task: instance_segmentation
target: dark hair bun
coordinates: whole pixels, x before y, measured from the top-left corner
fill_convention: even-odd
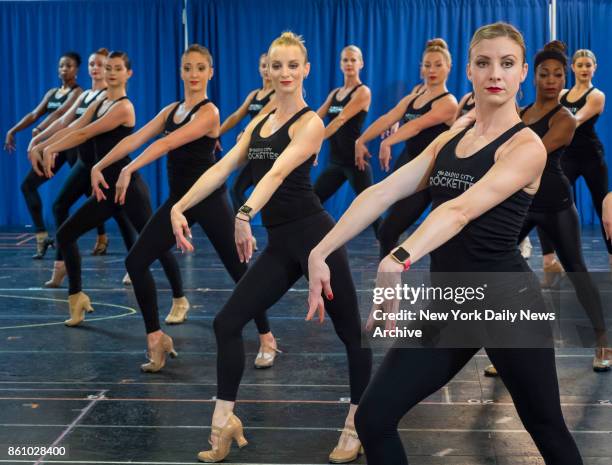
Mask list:
[[[566,54],[567,50],[567,48],[566,44],[559,40],[554,40],[544,45],[543,50],[557,51],[561,53]]]

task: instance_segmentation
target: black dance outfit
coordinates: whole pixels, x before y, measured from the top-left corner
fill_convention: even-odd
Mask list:
[[[313,191],[310,179],[310,171],[315,155],[289,173],[261,211],[263,223],[268,231],[268,244],[237,285],[229,299],[215,319],[214,326],[218,349],[217,370],[218,389],[217,398],[221,400],[235,401],[244,368],[245,358],[242,337],[242,328],[254,317],[265,314],[266,310],[279,300],[302,275],[307,277],[309,253],[333,227],[334,221],[324,210],[318,198]],[[361,323],[356,292],[350,272],[346,250],[342,247],[327,258],[336,292],[334,299],[325,303],[326,310],[330,316],[337,334],[345,345],[348,357],[351,398],[351,403],[357,404],[369,380],[372,359],[370,350],[361,346]],[[275,161],[290,143],[289,127],[306,113],[313,111],[305,107],[288,120],[282,127],[268,137],[263,137],[260,132],[269,115],[263,118],[253,130],[248,151],[249,165],[255,183],[259,182],[272,167]]]

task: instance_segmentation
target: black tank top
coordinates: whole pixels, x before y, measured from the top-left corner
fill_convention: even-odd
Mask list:
[[[573,155],[574,149],[582,149],[575,155],[593,155],[598,156],[602,148],[602,144],[595,130],[595,124],[599,118],[599,114],[593,116],[578,127],[576,129],[573,140],[568,147],[567,153]],[[586,105],[587,97],[596,87],[592,87],[582,95],[579,99],[574,102],[568,102],[567,97],[569,91],[564,94],[560,99],[560,103],[571,111],[574,116],[575,114]]]
[[[113,129],[104,133],[98,135],[93,138],[95,150],[95,162],[99,161],[118,143],[124,138],[130,135],[133,131],[133,127],[121,125]],[[118,176],[120,170],[130,162],[131,158],[127,155],[102,171],[105,173],[113,173],[113,175]],[[118,102],[128,98],[124,96],[111,103],[104,113],[100,114],[101,107],[107,98],[101,100],[94,114],[91,123],[101,118]]]
[[[561,147],[554,151],[547,154],[547,161],[540,182],[539,188],[533,199],[530,210],[537,212],[555,212],[563,210],[571,206],[573,202],[571,194],[570,184],[562,169],[560,159],[566,147]],[[563,107],[559,104],[537,121],[528,125],[542,140],[549,129],[549,123],[552,117]],[[524,113],[534,104],[530,104],[521,111],[520,116],[523,117]]]
[[[48,101],[46,107],[46,111],[47,115],[52,113],[63,105],[66,101],[70,95],[75,89],[79,88],[78,85],[73,87],[67,92],[63,95],[57,98],[57,93],[61,88],[56,88]]]
[[[199,177],[215,163],[214,147],[217,139],[206,136],[203,136],[197,139],[179,147],[169,152],[167,156],[167,164],[168,180],[171,193],[175,194],[182,195],[196,182]],[[183,101],[179,102],[170,112],[166,120],[164,130],[164,135],[167,135],[188,123],[199,109],[210,102],[210,99],[205,99],[195,105],[183,119],[180,123],[174,123],[174,117],[178,108]]]
[[[95,146],[92,138],[82,144],[78,148],[78,155],[81,160],[86,166],[91,168],[95,163]],[[85,95],[75,112],[76,118],[78,118],[83,115],[91,104],[96,101],[97,97],[107,89],[102,89],[97,91],[87,90]]]
[[[256,116],[257,116],[262,109],[268,104],[271,98],[275,91],[273,90],[259,100],[257,99],[257,95],[260,91],[256,91],[248,106],[248,113],[252,120]]]
[[[290,222],[320,212],[323,208],[318,197],[314,192],[311,184],[310,171],[315,158],[315,153],[310,158],[292,171],[284,180],[261,211],[264,226],[268,227]],[[282,127],[268,137],[262,137],[260,133],[262,127],[274,111],[264,117],[253,130],[249,145],[248,158],[252,176],[255,186],[272,167],[278,157],[290,143],[289,130],[290,126],[306,113],[312,111],[309,107],[305,107],[292,116]]]
[[[425,129],[415,136],[407,140],[403,153],[393,170],[395,170],[413,159],[421,153],[436,137],[450,128],[447,124],[441,123]],[[446,92],[430,100],[421,107],[417,109],[413,108],[416,97],[410,101],[402,118],[402,125],[420,117],[430,111],[434,102],[450,94],[450,92]]]
[[[517,240],[533,197],[521,189],[464,227],[461,232],[431,253],[431,271],[443,272],[530,271],[518,249]],[[456,147],[469,128],[463,130],[449,141],[439,152],[430,176],[429,187],[432,198],[432,208],[436,208],[445,202],[458,197],[486,174],[495,163],[495,153],[497,149],[525,126],[521,121],[493,141],[467,158],[457,158]]]
[[[360,136],[362,127],[368,111],[362,110],[355,115],[343,124],[330,138],[331,150],[330,159],[335,162],[346,165],[354,166],[355,146],[356,139]],[[332,99],[327,115],[332,120],[338,116],[349,102],[353,94],[358,88],[364,85],[360,84],[355,87],[340,101],[337,97],[339,90],[334,93]]]
[[[473,92],[470,92],[468,97],[465,101],[465,102],[460,111],[460,115],[462,116],[466,114],[470,111],[475,107],[474,95]],[[470,102],[471,99],[471,104]]]

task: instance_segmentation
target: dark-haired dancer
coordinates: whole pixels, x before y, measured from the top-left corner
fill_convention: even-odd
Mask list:
[[[566,149],[561,161],[562,169],[575,191],[575,182],[579,177],[583,177],[591,196],[594,208],[601,222],[603,200],[608,191],[608,168],[605,158],[603,146],[595,130],[595,124],[604,110],[605,100],[605,94],[600,90],[595,88],[592,83],[593,77],[597,67],[596,55],[588,49],[582,49],[575,52],[572,59],[572,68],[575,78],[575,83],[572,88],[561,93],[560,103],[571,111],[577,122],[577,127],[571,143]],[[555,258],[553,245],[545,233],[538,229],[543,255],[546,287],[553,285],[563,270]],[[612,267],[612,241],[606,237],[604,229],[602,224],[602,235],[607,248],[610,266]]]
[[[92,196],[71,216],[62,224],[57,233],[57,241],[64,259],[69,282],[69,301],[70,319],[65,321],[66,326],[75,326],[83,321],[85,312],[93,310],[88,296],[81,289],[81,262],[77,242],[78,238],[101,222],[124,212],[136,230],[141,231],[152,213],[147,186],[139,176],[135,175],[126,198],[125,205],[121,207],[114,203],[114,185],[119,175],[121,168],[129,163],[129,157],[125,156],[121,161],[108,168],[103,174],[111,186],[108,199],[103,199],[99,202]],[[122,139],[132,133],[135,122],[134,109],[126,94],[126,84],[132,73],[130,60],[125,52],[111,52],[105,64],[105,79],[108,86],[106,98],[95,105],[91,105],[82,117],[73,124],[71,128],[66,128],[58,133],[61,139],[47,146],[44,150],[44,168],[47,176],[52,176],[53,161],[57,152],[77,146],[91,139],[94,143],[97,161],[101,158]],[[178,265],[173,255],[167,251],[160,259],[165,272],[171,284],[174,298],[183,297],[182,285]],[[132,231],[121,231],[129,251],[133,243]],[[122,223],[118,222],[121,229]]]
[[[259,73],[262,80],[262,84],[261,88],[251,91],[247,96],[241,106],[224,121],[220,129],[220,136],[222,136],[228,131],[234,127],[248,115],[251,120],[256,116],[260,114],[265,115],[274,109],[274,91],[269,76],[269,66],[267,53],[262,53],[259,59]],[[245,191],[254,184],[247,164],[238,174],[230,191],[235,211],[246,202]],[[237,140],[242,136],[242,130],[238,136]]]
[[[612,349],[605,349],[608,345],[605,322],[600,294],[589,274],[583,257],[579,219],[573,200],[569,183],[562,170],[560,162],[563,153],[574,137],[576,122],[571,113],[558,102],[560,93],[565,85],[567,62],[564,45],[557,40],[546,45],[536,56],[534,61],[536,92],[536,101],[522,110],[520,114],[523,122],[541,137],[548,154],[546,166],[543,173],[538,191],[533,200],[519,237],[520,242],[536,226],[542,229],[551,240],[563,266],[570,273],[568,276],[576,290],[578,299],[589,317],[595,333],[597,347],[593,361],[593,369],[598,372],[610,370],[610,359],[612,355]],[[491,376],[497,374],[493,366],[485,368],[485,374]]]
[[[450,131],[441,135],[415,159],[359,196],[332,230],[312,251],[309,260],[310,285],[308,319],[325,309],[321,294],[337,290],[334,271],[328,268],[325,261],[328,256],[361,231],[393,202],[411,195],[429,184],[434,208],[425,220],[405,241],[380,263],[377,286],[389,273],[397,277],[426,255],[431,253],[431,271],[450,273],[478,272],[483,273],[518,272],[521,277],[513,286],[528,293],[536,304],[544,304],[534,276],[518,251],[517,239],[545,165],[546,153],[540,138],[522,123],[515,109],[515,100],[520,84],[526,78],[525,47],[521,34],[512,25],[498,23],[481,27],[475,34],[470,45],[467,72],[476,96],[476,121],[473,127]],[[399,421],[410,409],[449,382],[477,352],[479,348],[393,348],[389,350],[367,389],[355,417],[357,430],[369,463],[379,465],[406,465],[408,461],[397,429]],[[582,465],[582,459],[564,420],[561,408],[553,347],[545,348],[485,348],[509,391],[522,422],[534,441],[547,465]],[[470,179],[472,182],[450,182],[454,179]],[[449,182],[437,182],[446,177]]]
[[[457,103],[455,97],[448,92],[446,85],[447,78],[451,68],[451,57],[446,44],[442,39],[434,39],[427,42],[423,55],[422,66],[422,73],[427,82],[426,90],[419,94],[406,96],[389,112],[376,120],[356,141],[355,150],[356,163],[361,166],[370,155],[365,144],[397,121],[402,120],[404,124],[394,133],[381,142],[379,156],[382,170],[389,171],[392,145],[403,141],[407,141],[404,150],[394,165],[393,172],[397,170],[417,156],[440,134],[449,129],[453,122],[457,111]],[[381,224],[378,232],[381,258],[387,255],[391,249],[395,247],[402,233],[415,223],[432,201],[426,188],[409,198],[403,200],[392,206]]]
[[[194,249],[185,237],[190,235],[188,222],[183,213],[215,192],[233,171],[248,162],[256,184],[255,190],[236,215],[235,226],[235,239],[241,261],[249,261],[253,253],[249,220],[260,211],[269,236],[268,244],[236,286],[229,299],[215,319],[214,325],[218,348],[217,371],[218,389],[212,421],[211,449],[198,454],[199,461],[218,462],[227,456],[234,438],[240,446],[246,445],[241,423],[233,411],[244,367],[243,327],[278,301],[306,271],[307,257],[312,247],[333,225],[333,220],[323,209],[310,184],[310,169],[323,141],[324,127],[319,117],[307,107],[302,95],[303,81],[309,71],[306,48],[300,38],[286,31],[271,44],[269,52],[270,74],[276,94],[276,110],[268,115],[256,117],[247,127],[243,136],[227,155],[207,171],[172,209],[172,225],[179,246],[186,251]],[[353,414],[369,379],[371,366],[371,352],[361,347],[361,327],[356,295],[345,251],[341,250],[329,257],[339,291],[328,307],[336,332],[345,345],[348,357],[351,392],[351,404],[346,421],[347,431],[342,434],[339,444],[330,457],[331,461],[346,462],[357,458],[360,446],[353,438]]]
[[[60,58],[58,68],[59,79],[63,82],[59,88],[53,88],[48,91],[34,110],[26,115],[13,127],[6,134],[4,148],[8,153],[15,151],[15,134],[33,124],[46,113],[47,117],[32,130],[32,135],[35,136],[46,129],[50,124],[64,114],[76,100],[82,91],[76,80],[81,58],[76,52],[66,52]],[[43,258],[48,247],[53,245],[53,240],[49,238],[43,217],[43,205],[37,189],[47,181],[40,168],[36,159],[30,157],[30,153],[27,154],[33,166],[20,186],[35,227],[37,251],[32,258],[39,259]],[[67,160],[71,167],[76,161],[76,151],[69,151],[58,154],[54,170],[58,171]]]
[[[102,48],[91,54],[88,60],[88,69],[91,80],[91,88],[83,92],[69,110],[60,118],[31,140],[30,145],[30,156],[35,157],[39,160],[37,164],[42,164],[42,154],[45,147],[59,139],[57,133],[84,114],[88,107],[105,96],[106,84],[104,77],[104,64],[108,55],[108,50]],[[78,159],[71,169],[61,188],[53,204],[54,217],[57,229],[68,218],[70,209],[80,197],[90,194],[89,172],[95,156],[93,142],[89,141],[78,147]],[[65,267],[59,248],[57,248],[52,277],[43,286],[55,288],[60,286],[66,274]],[[98,234],[92,255],[104,255],[106,251],[108,240],[103,223],[97,227]]]
[[[366,160],[358,166],[355,161],[355,141],[359,136],[371,102],[371,90],[361,82],[359,75],[364,65],[361,49],[354,45],[349,45],[342,50],[341,55],[340,66],[344,76],[344,86],[332,91],[317,112],[322,119],[329,115],[330,121],[325,130],[325,138],[330,140],[330,161],[328,166],[318,178],[313,189],[323,204],[328,199],[347,181],[357,195],[373,184],[372,169]],[[377,236],[380,219],[372,225]]]
[[[157,372],[164,366],[166,353],[173,353],[173,340],[161,331],[159,320],[156,287],[149,268],[152,263],[171,248],[175,241],[170,220],[170,209],[189,189],[205,171],[215,165],[214,149],[219,131],[219,117],[217,108],[207,99],[207,85],[213,74],[212,57],[205,47],[193,44],[184,52],[181,62],[181,78],[184,84],[185,100],[168,105],[152,120],[136,133],[125,138],[114,147],[92,170],[92,186],[98,199],[104,196],[100,186],[106,185],[103,172],[152,138],[164,133],[164,137],[153,143],[138,157],[122,168],[115,187],[115,202],[124,205],[133,174],[140,168],[168,153],[168,175],[170,196],[149,220],[126,258],[126,265],[145,323],[150,362],[141,366],[144,372]],[[232,237],[234,233],[234,218],[224,184],[209,197],[186,212],[190,225],[197,222],[207,235],[232,278],[237,282],[246,271],[246,264],[240,262]],[[276,352],[276,343],[264,314],[256,318],[263,353]],[[173,299],[173,306],[165,321],[172,324],[178,324],[186,321],[189,303],[185,297]]]

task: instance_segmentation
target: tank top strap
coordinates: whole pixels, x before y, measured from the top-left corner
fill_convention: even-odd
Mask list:
[[[303,115],[308,112],[312,111],[310,107],[306,106],[293,115],[283,126],[287,128],[289,127],[295,122]]]
[[[108,113],[113,106],[120,101],[128,98],[127,96],[123,96],[118,99],[113,101],[106,110],[103,115],[99,115],[98,113],[102,105],[108,98],[103,98],[105,99],[101,100],[97,108],[96,107],[95,115],[99,118],[103,116]]]
[[[591,92],[595,90],[595,87],[594,86],[592,87],[584,94],[582,98],[586,99]]]
[[[524,114],[525,114],[527,110],[533,106],[533,103],[526,106],[519,112],[519,116],[522,118]]]
[[[501,146],[517,133],[521,130],[527,127],[527,125],[521,121],[516,124],[507,130],[487,145],[486,147],[494,147],[495,150]]]
[[[361,83],[356,86],[349,92],[345,98],[350,98],[353,94],[353,93],[357,91],[357,90],[365,84]]]
[[[272,91],[267,94],[261,99],[262,101],[270,98],[275,92],[274,88]]]
[[[197,103],[190,111],[185,119],[185,120],[189,120],[201,107],[209,103],[210,103],[210,99],[207,98]]]
[[[180,100],[182,101],[177,102],[177,104],[173,107],[169,113],[167,118],[166,119],[166,123],[173,123],[175,114],[179,107],[184,101],[185,100]]]
[[[436,101],[450,94],[448,91],[430,100],[426,103],[426,105],[430,105],[434,103]]]

